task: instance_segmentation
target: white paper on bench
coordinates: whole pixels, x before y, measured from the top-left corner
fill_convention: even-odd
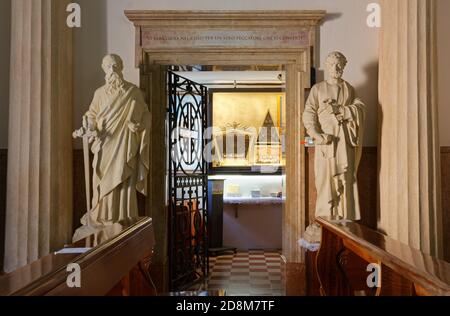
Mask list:
[[[57,252],[55,252],[56,255],[61,254],[81,254],[85,253],[93,248],[65,248]]]

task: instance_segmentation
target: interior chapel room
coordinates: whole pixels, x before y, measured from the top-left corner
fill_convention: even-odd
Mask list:
[[[0,267],[0,296],[354,296],[450,296],[450,124],[450,73],[449,0],[283,0],[275,1],[129,0],[1,0],[0,5]]]

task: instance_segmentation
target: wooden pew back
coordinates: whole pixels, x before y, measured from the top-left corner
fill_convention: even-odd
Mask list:
[[[450,263],[437,259],[407,245],[401,243],[378,232],[353,222],[345,222],[336,218],[328,218],[320,217],[316,220],[322,227],[322,242],[316,261],[316,268],[322,295],[353,295],[357,294],[372,295],[407,296],[450,295]]]
[[[142,289],[142,284],[128,284],[136,278],[136,273],[131,273],[137,269],[145,282],[150,283],[148,270],[155,240],[151,218],[139,218],[120,225],[120,229],[113,232],[109,230],[100,232],[97,236],[90,236],[73,246],[76,247],[88,247],[92,249],[82,254],[60,254],[52,253],[13,272],[0,277],[0,296],[103,296],[108,294],[126,279],[129,288],[121,287],[121,291],[113,294],[120,295],[147,294],[145,293],[132,293],[137,288]],[[67,270],[68,265],[73,263],[78,264],[81,269],[81,287],[68,288],[67,279],[71,272]]]

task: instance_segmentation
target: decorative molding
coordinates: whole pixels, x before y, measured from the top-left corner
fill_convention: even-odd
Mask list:
[[[128,19],[133,22],[135,26],[143,26],[154,25],[155,21],[159,23],[162,21],[166,21],[172,25],[182,25],[186,22],[192,22],[206,21],[214,26],[214,23],[221,22],[237,21],[245,23],[251,21],[256,22],[261,25],[267,24],[272,25],[274,20],[282,25],[294,23],[298,25],[316,25],[320,23],[326,15],[326,11],[322,10],[310,10],[288,11],[278,10],[280,11],[267,11],[263,10],[249,11],[189,11],[163,10],[159,11],[153,10],[128,10],[124,12]]]
[[[304,87],[309,89],[311,84],[310,75],[310,66],[313,62],[310,55],[310,48],[253,48],[207,48],[171,49],[158,49],[144,50],[139,46],[135,49],[141,52],[142,56],[137,57],[137,63],[136,67],[142,67],[142,71],[147,75],[153,65],[163,65],[168,66],[173,65],[184,64],[219,65],[231,65],[242,64],[244,60],[249,65],[254,65],[271,64],[275,61],[280,64],[295,64],[299,66],[300,70],[303,74],[302,78]],[[211,57],[205,58],[206,54]]]
[[[125,14],[135,27],[135,40],[136,44],[135,61],[136,67],[149,64],[146,54],[155,52],[165,54],[169,52],[183,55],[176,60],[183,60],[192,54],[215,48],[221,53],[225,53],[228,48],[232,54],[228,57],[237,56],[235,49],[248,49],[250,53],[256,49],[274,49],[274,52],[268,52],[269,55],[276,54],[280,48],[308,50],[316,46],[317,32],[317,27],[326,15],[326,11],[144,11],[135,11],[125,11]],[[315,64],[314,58],[315,54],[308,54],[308,61],[312,56],[311,65]],[[260,61],[269,64],[270,57]],[[152,57],[153,61],[159,57]],[[240,63],[236,59],[234,63]],[[163,62],[158,64],[168,64]]]

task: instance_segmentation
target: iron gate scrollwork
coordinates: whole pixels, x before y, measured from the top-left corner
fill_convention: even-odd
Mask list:
[[[208,199],[207,192],[207,163],[202,155],[206,144],[204,133],[207,127],[207,101],[208,95],[206,87],[182,77],[172,72],[168,72],[169,106],[168,116],[169,132],[169,159],[168,166],[170,226],[170,235],[169,250],[171,290],[184,290],[190,285],[205,278],[208,273],[207,210],[207,203]]]

